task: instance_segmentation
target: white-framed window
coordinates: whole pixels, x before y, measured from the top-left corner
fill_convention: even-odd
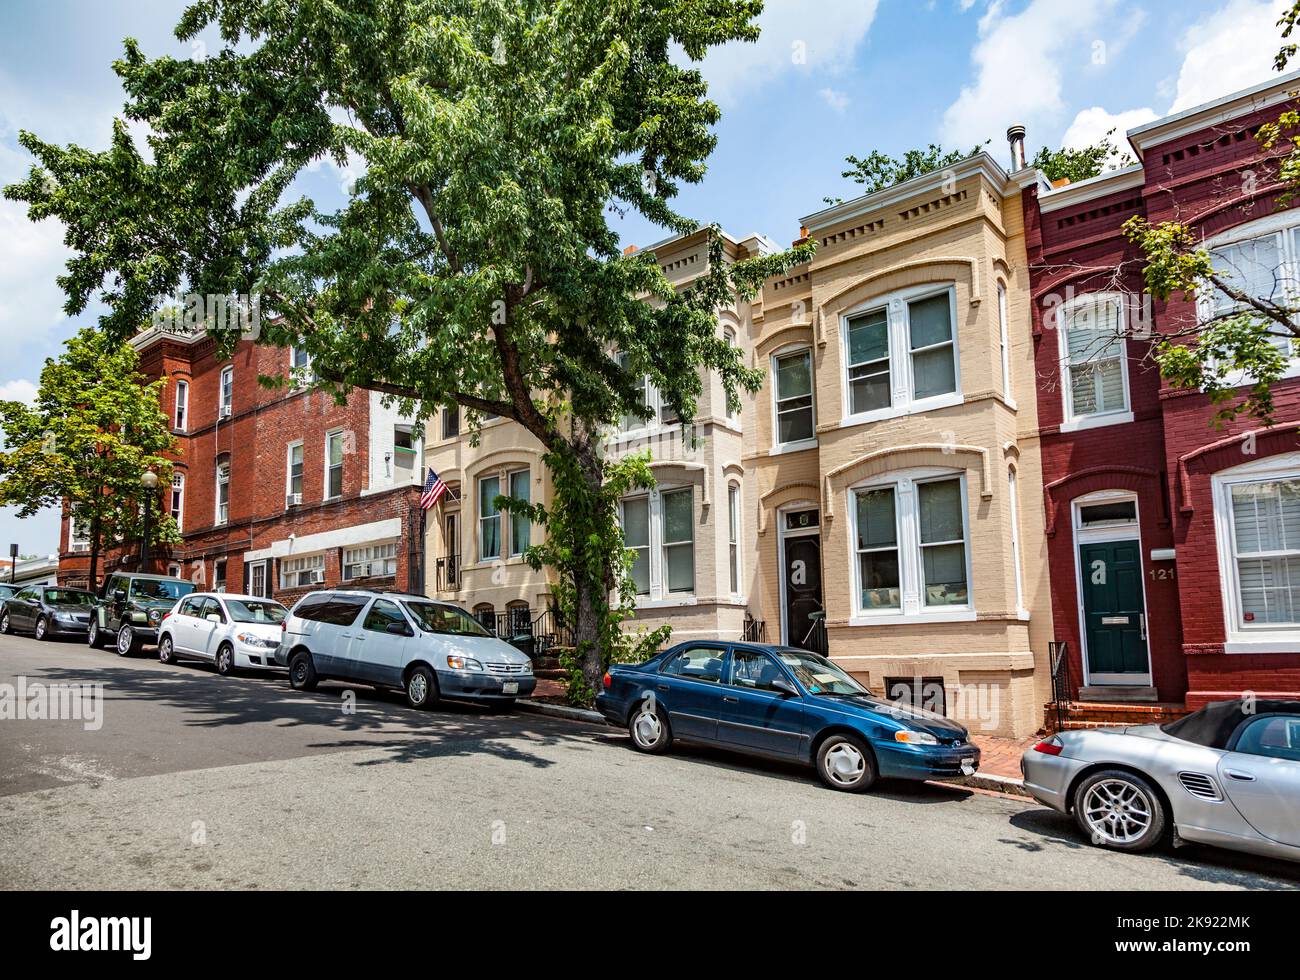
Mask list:
[[[1213,482],[1220,569],[1223,585],[1227,652],[1300,652],[1300,453],[1291,453],[1252,462],[1215,475]]]
[[[694,530],[694,487],[659,488],[651,494],[628,497],[621,500],[621,515],[625,547],[635,552],[632,576],[638,595],[648,596],[651,601],[693,597],[695,587]]]
[[[970,584],[970,555],[965,475],[948,471],[925,469],[890,475],[851,487],[849,495],[853,548],[852,572],[855,596],[855,618],[889,617],[974,618]]]
[[[219,415],[227,415],[232,411],[233,397],[233,364],[223,367],[220,374],[219,399]]]
[[[844,361],[846,366],[844,405],[845,422],[852,424],[960,403],[960,359],[957,339],[955,286],[949,285],[915,287],[872,300],[845,314],[842,319]]]
[[[174,428],[182,432],[186,431],[189,383],[184,380],[178,380],[176,384]]]
[[[270,593],[268,586],[268,560],[264,559],[245,563],[247,583],[246,590],[248,594],[256,596],[269,597]]]
[[[290,347],[290,366],[291,378],[296,382],[311,380],[311,358],[306,350],[295,347]]]
[[[741,494],[739,485],[731,482],[728,486],[728,559],[730,593],[734,596],[741,595],[741,563],[740,540],[741,514]]]
[[[1010,338],[1007,291],[1003,283],[999,282],[997,286],[999,329],[999,347],[1004,401],[1014,404],[1010,357]]]
[[[1207,240],[1205,244],[1216,272],[1241,292],[1293,308],[1300,302],[1300,214],[1286,210],[1247,224],[1238,226]],[[1203,323],[1210,319],[1248,311],[1246,305],[1236,301],[1217,288],[1198,298],[1197,308],[1199,321]],[[1277,336],[1269,339],[1291,363],[1284,376],[1289,377],[1300,375],[1300,338]],[[1250,383],[1251,379],[1243,373],[1232,380],[1240,385]],[[1293,320],[1300,324],[1300,315]]]
[[[322,553],[298,557],[280,559],[280,588],[296,588],[323,583],[325,564],[325,557]]]
[[[397,572],[397,542],[389,542],[344,549],[342,575],[343,581],[350,581],[357,578],[395,576]]]
[[[1008,472],[1008,501],[1010,528],[1010,552],[1013,564],[1016,610],[1023,618],[1026,614],[1024,599],[1022,563],[1020,542],[1018,485],[1017,471],[1012,467]]]
[[[68,548],[69,552],[77,553],[90,551],[90,522],[82,518],[79,512],[80,508],[74,507],[70,510],[69,527],[69,539]]]
[[[633,382],[639,394],[639,399],[650,412],[650,417],[646,419],[632,413],[625,414],[620,424],[620,431],[627,432],[679,422],[679,418],[651,381],[648,375],[641,375],[634,378]],[[618,363],[624,370],[628,370],[628,356],[621,352],[617,357]]]
[[[224,592],[227,588],[227,559],[218,559],[214,561],[213,592]]]
[[[327,433],[325,441],[325,488],[324,499],[328,500],[340,497],[343,492],[343,465],[345,445],[345,434],[341,429]]]
[[[515,556],[522,555],[530,545],[531,521],[524,515],[512,513],[510,517],[510,555]],[[508,475],[509,497],[530,503],[530,471],[526,469],[512,471]]]
[[[495,504],[495,500],[501,493],[499,475],[479,477],[478,481],[479,560],[484,561],[501,557],[501,515]]]
[[[739,404],[734,408],[728,403],[725,407],[725,414],[728,420],[734,423],[739,421],[741,413]],[[723,334],[724,340],[728,347],[734,348],[736,345],[736,332],[729,326],[724,328]],[[725,400],[725,390],[723,396]]]
[[[177,532],[183,531],[184,501],[185,478],[183,473],[174,472],[172,478],[169,510],[176,524]]]
[[[1058,306],[1055,317],[1060,346],[1062,385],[1065,408],[1063,430],[1132,420],[1129,402],[1129,388],[1125,336],[1126,305],[1123,295],[1114,293],[1088,293]]]
[[[227,523],[229,518],[229,492],[231,469],[229,457],[223,456],[218,459],[216,468],[215,525],[223,525]]]
[[[785,447],[812,444],[815,440],[815,403],[813,383],[812,350],[806,347],[775,352],[772,357],[772,367],[774,410],[774,441],[777,447]]]
[[[289,443],[286,449],[286,506],[293,506],[302,503],[304,464],[304,444],[300,441]]]

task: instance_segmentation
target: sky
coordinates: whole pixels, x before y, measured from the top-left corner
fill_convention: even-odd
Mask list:
[[[874,149],[893,154],[930,143],[967,148],[989,141],[988,151],[1007,165],[1005,130],[1014,123],[1026,125],[1028,148],[1088,145],[1114,127],[1124,130],[1269,78],[1280,39],[1275,23],[1288,0],[767,0],[757,44],[730,44],[710,53],[702,68],[723,114],[705,180],[682,190],[675,207],[702,223],[716,221],[736,237],[762,232],[781,245],[798,237],[800,217],[821,209],[823,197],[853,197],[855,185],[841,177],[846,154],[864,155]],[[194,56],[216,39],[180,44],[171,32],[185,4],[176,0],[0,0],[0,185],[24,178],[32,161],[16,140],[21,128],[48,140],[104,150],[124,97],[110,63],[122,53],[122,38],[135,37],[146,54]],[[92,307],[75,320],[66,317],[56,279],[69,255],[56,222],[30,223],[21,205],[0,199],[0,399],[32,399],[42,366],[81,325],[93,324],[102,310]],[[11,509],[0,509],[0,553],[16,541],[24,554],[56,551],[59,521],[51,512],[21,521]],[[323,162],[298,183],[323,206],[342,202],[353,174]],[[665,231],[631,216],[617,223],[625,244],[648,244],[666,237]]]

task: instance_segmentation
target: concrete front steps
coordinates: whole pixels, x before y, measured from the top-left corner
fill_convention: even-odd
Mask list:
[[[1066,706],[1060,730],[1076,730],[1108,727],[1166,723],[1188,714],[1188,709],[1180,702],[1150,703],[1071,701]],[[1049,732],[1057,730],[1057,705],[1050,701],[1045,707],[1045,717],[1046,727]]]

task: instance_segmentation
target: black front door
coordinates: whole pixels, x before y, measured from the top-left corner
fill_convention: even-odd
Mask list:
[[[821,647],[813,629],[818,620],[814,615],[823,612],[820,558],[820,535],[814,534],[785,538],[784,545],[785,622],[787,629],[787,640],[790,645],[817,651]]]

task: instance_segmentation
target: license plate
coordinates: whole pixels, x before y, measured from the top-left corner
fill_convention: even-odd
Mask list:
[[[502,692],[505,694],[515,694],[518,692],[519,686],[518,682],[510,681],[512,682],[504,682],[502,686]]]
[[[962,774],[968,776],[973,775],[976,771],[975,763],[973,758],[965,758],[961,760],[961,768]]]

